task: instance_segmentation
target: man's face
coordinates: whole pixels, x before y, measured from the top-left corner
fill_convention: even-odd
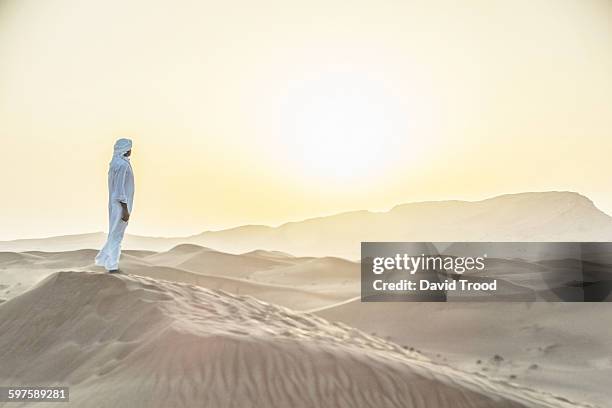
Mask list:
[[[131,155],[131,149],[129,150],[125,153],[124,154],[125,157],[130,157]]]

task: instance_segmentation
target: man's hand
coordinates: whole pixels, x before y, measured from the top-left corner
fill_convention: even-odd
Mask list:
[[[122,215],[121,219],[125,222],[128,222],[130,217],[130,214],[128,210],[127,205],[126,203],[121,202],[122,210]]]

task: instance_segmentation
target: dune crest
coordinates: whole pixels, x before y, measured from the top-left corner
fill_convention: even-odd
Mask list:
[[[0,305],[0,383],[8,385],[29,384],[60,384],[71,386],[71,406],[80,407],[334,407],[562,407],[577,406],[558,398],[435,364],[416,353],[410,353],[396,345],[339,324],[333,324],[312,315],[298,313],[253,299],[185,284],[132,276],[120,276],[82,272],[59,272],[50,276],[31,290]]]

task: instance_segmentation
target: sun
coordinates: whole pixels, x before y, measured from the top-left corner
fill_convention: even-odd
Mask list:
[[[385,81],[349,71],[321,74],[293,84],[283,102],[281,117],[281,141],[293,166],[310,177],[317,176],[327,180],[350,181],[362,178],[379,176],[393,163],[405,156],[410,133],[410,113],[405,104],[387,85]]]

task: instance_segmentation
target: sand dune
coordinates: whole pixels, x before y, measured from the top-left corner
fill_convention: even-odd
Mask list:
[[[122,253],[121,268],[132,274],[192,284],[214,289],[221,289],[235,294],[255,296],[259,299],[300,310],[322,307],[339,302],[359,292],[359,264],[335,258],[300,258],[281,253],[258,251],[240,255],[229,254],[194,245],[180,245],[170,250],[162,253],[129,250]],[[92,263],[97,250],[85,249],[65,252],[49,252],[33,251],[25,253],[0,253],[0,285],[0,299],[8,299],[23,292],[52,273],[67,269],[79,271],[103,271]]]
[[[175,247],[168,251],[154,254],[145,258],[147,262],[157,265],[177,267],[183,269],[206,274],[211,274],[241,278],[248,278],[254,271],[271,269],[276,267],[283,266],[292,265],[298,261],[290,255],[281,257],[276,254],[267,256],[266,251],[252,252],[239,255],[221,252],[208,248],[191,244],[183,244]]]
[[[578,405],[552,396],[442,366],[374,336],[306,314],[301,314],[247,297],[240,297],[195,286],[139,277],[77,272],[62,272],[51,275],[38,286],[0,306],[0,384],[60,384],[71,386],[71,406],[82,408],[125,407],[377,407],[569,407]]]
[[[286,223],[277,227],[249,225],[218,231],[208,231],[189,237],[161,238],[127,235],[124,248],[165,251],[179,244],[190,243],[213,248],[220,251],[238,254],[262,249],[286,252],[297,256],[333,256],[355,260],[359,259],[360,241],[560,241],[612,241],[612,218],[598,209],[589,199],[579,194],[570,192],[540,192],[504,195],[476,202],[457,201],[422,202],[399,205],[386,212],[356,211]],[[22,252],[30,250],[63,251],[86,248],[100,248],[104,240],[102,233],[0,242],[0,251]]]
[[[126,262],[125,267],[131,275],[135,275],[192,284],[211,289],[223,290],[233,294],[252,296],[264,301],[275,303],[298,310],[323,307],[341,301],[345,298],[344,293],[335,293],[331,290],[317,292],[305,289],[298,285],[287,286],[262,283],[235,278],[201,274],[177,268],[158,266],[150,266],[137,262]]]
[[[537,304],[529,306],[522,303],[489,305],[482,303],[468,305],[460,303],[440,304],[401,303],[397,304],[363,304],[356,301],[342,304],[345,300],[359,295],[359,269],[357,264],[333,257],[296,257],[283,253],[260,251],[239,255],[227,254],[194,245],[182,245],[160,254],[144,251],[123,251],[122,268],[131,274],[192,284],[242,295],[249,295],[258,299],[299,310],[323,309],[319,313],[329,320],[343,322],[351,326],[387,337],[402,345],[418,348],[440,362],[471,371],[478,371],[508,380],[513,376],[512,381],[583,401],[607,406],[608,390],[606,379],[612,376],[612,329],[611,312],[607,304]],[[59,270],[102,271],[91,263],[96,250],[80,250],[61,253],[30,252],[26,253],[0,253],[0,303],[22,293],[42,279]],[[492,259],[491,270],[499,271],[500,278],[537,288],[541,283],[528,281],[535,268],[545,272],[546,265],[518,260],[504,261],[504,268],[498,268]],[[234,274],[222,265],[217,272],[207,266],[208,259],[232,259],[234,267],[247,273]],[[193,270],[155,264],[159,261],[172,265],[189,265]],[[503,356],[503,362],[493,361],[495,355]],[[254,266],[261,265],[265,268],[257,271]],[[242,258],[246,267],[238,265]]]
[[[360,278],[360,267],[358,263],[348,261],[340,258],[330,257],[325,257],[317,258],[313,257],[311,258],[295,258],[298,260],[293,265],[285,266],[267,270],[258,270],[252,276],[253,280],[275,283],[279,283],[305,285],[327,285],[336,283],[357,282]]]
[[[183,244],[166,251],[142,258],[148,265],[174,267],[200,274],[223,277],[228,277],[248,280],[261,283],[304,288],[311,292],[333,294],[341,300],[355,295],[359,290],[360,270],[359,264],[339,258],[329,257],[297,257],[281,252],[259,250],[237,255],[222,252],[191,244]]]
[[[423,351],[437,361],[467,370],[485,373],[498,378],[512,378],[513,382],[605,406],[610,406],[609,380],[612,376],[612,303],[459,303],[361,303],[359,298],[316,311],[319,316],[331,321],[337,321],[389,339],[406,347]]]

